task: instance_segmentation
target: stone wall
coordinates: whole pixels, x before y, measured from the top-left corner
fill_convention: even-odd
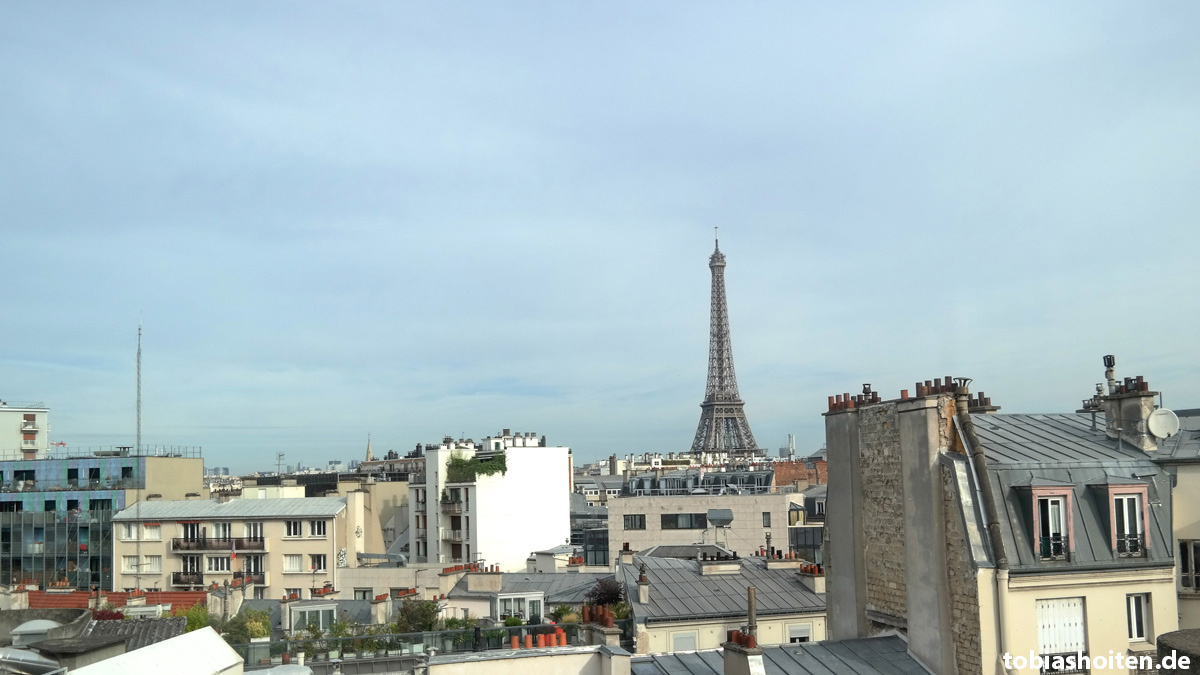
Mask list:
[[[859,423],[863,516],[863,534],[865,545],[867,610],[906,620],[905,543],[904,504],[897,410],[894,402],[860,408]]]
[[[950,467],[941,466],[946,542],[947,574],[949,578],[952,624],[951,629],[958,675],[982,675],[980,617],[977,577],[966,540],[960,507]]]

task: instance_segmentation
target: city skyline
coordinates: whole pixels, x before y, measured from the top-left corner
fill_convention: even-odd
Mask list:
[[[504,428],[535,432],[574,449],[576,463],[614,454],[688,451],[705,389],[712,227],[719,225],[740,392],[759,444],[772,452],[793,432],[801,455],[821,446],[826,396],[871,385],[887,399],[912,386],[912,374],[968,376],[1006,412],[1072,412],[1102,378],[1101,355],[1116,354],[1118,377],[1144,375],[1170,408],[1200,407],[1200,371],[1191,347],[1200,322],[1186,302],[1200,284],[1194,272],[1200,97],[1193,84],[1200,47],[1189,35],[1200,8],[1175,5],[1156,14],[1118,5],[1065,4],[977,7],[665,6],[435,8],[361,3],[347,10],[228,5],[217,13],[193,6],[100,8],[80,3],[65,10],[34,5],[0,6],[0,59],[17,66],[0,73],[11,102],[1,112],[0,217],[8,254],[0,279],[8,293],[0,358],[0,399],[47,403],[54,439],[76,445],[129,444],[134,436],[136,330],[143,324],[143,443],[204,446],[206,463],[239,472],[272,468],[276,451],[307,464],[361,458],[370,432],[376,456],[452,436],[478,438]]]

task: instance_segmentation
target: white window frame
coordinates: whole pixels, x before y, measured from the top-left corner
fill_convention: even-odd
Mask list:
[[[213,539],[224,540],[232,539],[232,522],[213,522]]]
[[[145,558],[145,572],[148,574],[161,574],[163,570],[163,556],[159,555],[147,555]]]
[[[127,541],[133,541],[137,540],[138,528],[138,523],[122,523],[121,539]]]
[[[206,564],[205,568],[207,572],[220,573],[227,573],[232,571],[231,559],[227,556],[222,555],[220,556],[207,556]]]
[[[1057,654],[1072,654],[1078,652],[1088,653],[1085,598],[1081,597],[1042,599],[1036,600],[1036,612],[1039,643],[1039,653],[1042,657]]]
[[[323,572],[328,570],[328,555],[323,553],[321,554],[309,554],[310,572]],[[322,564],[319,566],[317,565],[318,559]]]
[[[1139,552],[1145,552],[1145,543],[1142,518],[1142,508],[1141,495],[1136,493],[1114,495],[1113,502],[1114,532],[1118,540],[1123,536],[1135,536],[1139,538]],[[1133,509],[1132,522],[1131,524],[1128,502],[1132,502]],[[1114,549],[1119,550],[1119,546],[1114,541]],[[1130,553],[1135,556],[1138,553]]]
[[[310,530],[310,537],[315,538],[325,538],[327,535],[326,521],[322,520],[309,520]]]
[[[138,556],[134,555],[124,555],[122,558],[122,572],[126,574],[136,574],[138,571]]]
[[[791,624],[787,625],[788,639],[789,643],[812,642],[812,623],[804,623],[802,624]]]
[[[1065,539],[1067,531],[1067,497],[1060,495],[1037,496],[1036,506],[1038,510],[1039,530],[1035,535],[1036,539],[1035,549],[1040,559],[1049,559],[1066,558],[1070,544],[1069,540]],[[1045,536],[1050,539],[1049,545],[1050,557],[1042,557],[1042,540]],[[1054,555],[1054,537],[1058,537],[1061,553],[1058,557]],[[1046,505],[1044,517],[1042,513],[1042,505],[1044,501]]]
[[[144,524],[142,528],[142,535],[144,540],[149,541],[161,541],[162,537],[162,528],[160,524]]]
[[[688,631],[674,631],[670,633],[671,649],[672,652],[691,651],[695,651],[699,648],[698,641],[698,630],[690,630]]]
[[[295,573],[304,572],[303,565],[304,565],[303,554],[283,554],[283,571],[286,573]]]
[[[1130,594],[1126,596],[1128,632],[1130,641],[1147,641],[1149,633],[1149,620],[1150,598],[1149,594]]]
[[[302,521],[298,520],[287,520],[285,523],[285,538],[297,538],[302,537]]]

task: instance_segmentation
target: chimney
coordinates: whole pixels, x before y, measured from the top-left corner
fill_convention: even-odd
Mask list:
[[[389,623],[392,612],[392,600],[390,594],[385,593],[376,596],[371,602],[370,608],[371,614],[371,622],[376,625],[381,625]]]
[[[724,654],[724,675],[761,675],[766,672],[762,649],[757,646],[756,595],[756,588],[752,586],[747,589],[748,629],[744,635],[739,631],[728,631],[728,641],[722,645]]]
[[[638,587],[638,602],[643,605],[650,603],[650,584],[646,575],[647,567],[643,562],[639,569],[639,578],[637,583]]]
[[[634,552],[631,550],[628,541],[623,546],[619,553],[619,565],[632,565]]]
[[[1108,395],[1101,398],[1101,405],[1105,415],[1106,429],[1106,436],[1111,439],[1117,439],[1119,444],[1126,443],[1144,452],[1152,452],[1158,449],[1157,442],[1148,427],[1148,421],[1155,408],[1155,399],[1159,392],[1151,391],[1149,385],[1142,376],[1126,378],[1122,381],[1117,381],[1114,376],[1115,360],[1114,355],[1106,355],[1103,362],[1106,367],[1105,376],[1108,388]]]

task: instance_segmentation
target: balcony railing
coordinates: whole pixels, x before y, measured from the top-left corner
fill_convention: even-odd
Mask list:
[[[200,586],[204,584],[203,578],[203,574],[198,572],[193,573],[189,572],[173,572],[171,576],[171,582],[173,586]]]
[[[262,585],[266,585],[266,576],[265,572],[235,572],[233,576],[235,580],[240,580],[244,583]]]
[[[419,539],[427,539],[427,528],[416,528],[415,536]]]
[[[415,512],[422,513],[427,511],[427,503],[424,501],[418,501],[414,503],[414,508]]]
[[[1143,535],[1117,535],[1116,542],[1116,552],[1118,557],[1145,557],[1145,552],[1144,539]]]
[[[257,538],[233,537],[229,538],[172,538],[172,551],[232,551],[236,547],[236,551],[265,551],[265,540]]]
[[[21,425],[21,432],[35,432],[39,430],[39,428],[36,422],[28,421],[23,421]]]
[[[95,480],[83,479],[23,479],[0,482],[0,492],[37,492],[87,490],[108,490],[145,489],[144,481],[131,478],[116,479]]]
[[[444,530],[444,539],[450,541],[463,541],[465,537],[465,533],[464,530],[458,529],[452,529],[450,530]]]
[[[458,501],[441,501],[441,510],[446,513],[463,513],[465,506],[464,502]]]
[[[1068,538],[1064,535],[1052,535],[1054,536],[1040,538],[1040,558],[1043,560],[1064,560],[1068,559],[1069,553]]]

